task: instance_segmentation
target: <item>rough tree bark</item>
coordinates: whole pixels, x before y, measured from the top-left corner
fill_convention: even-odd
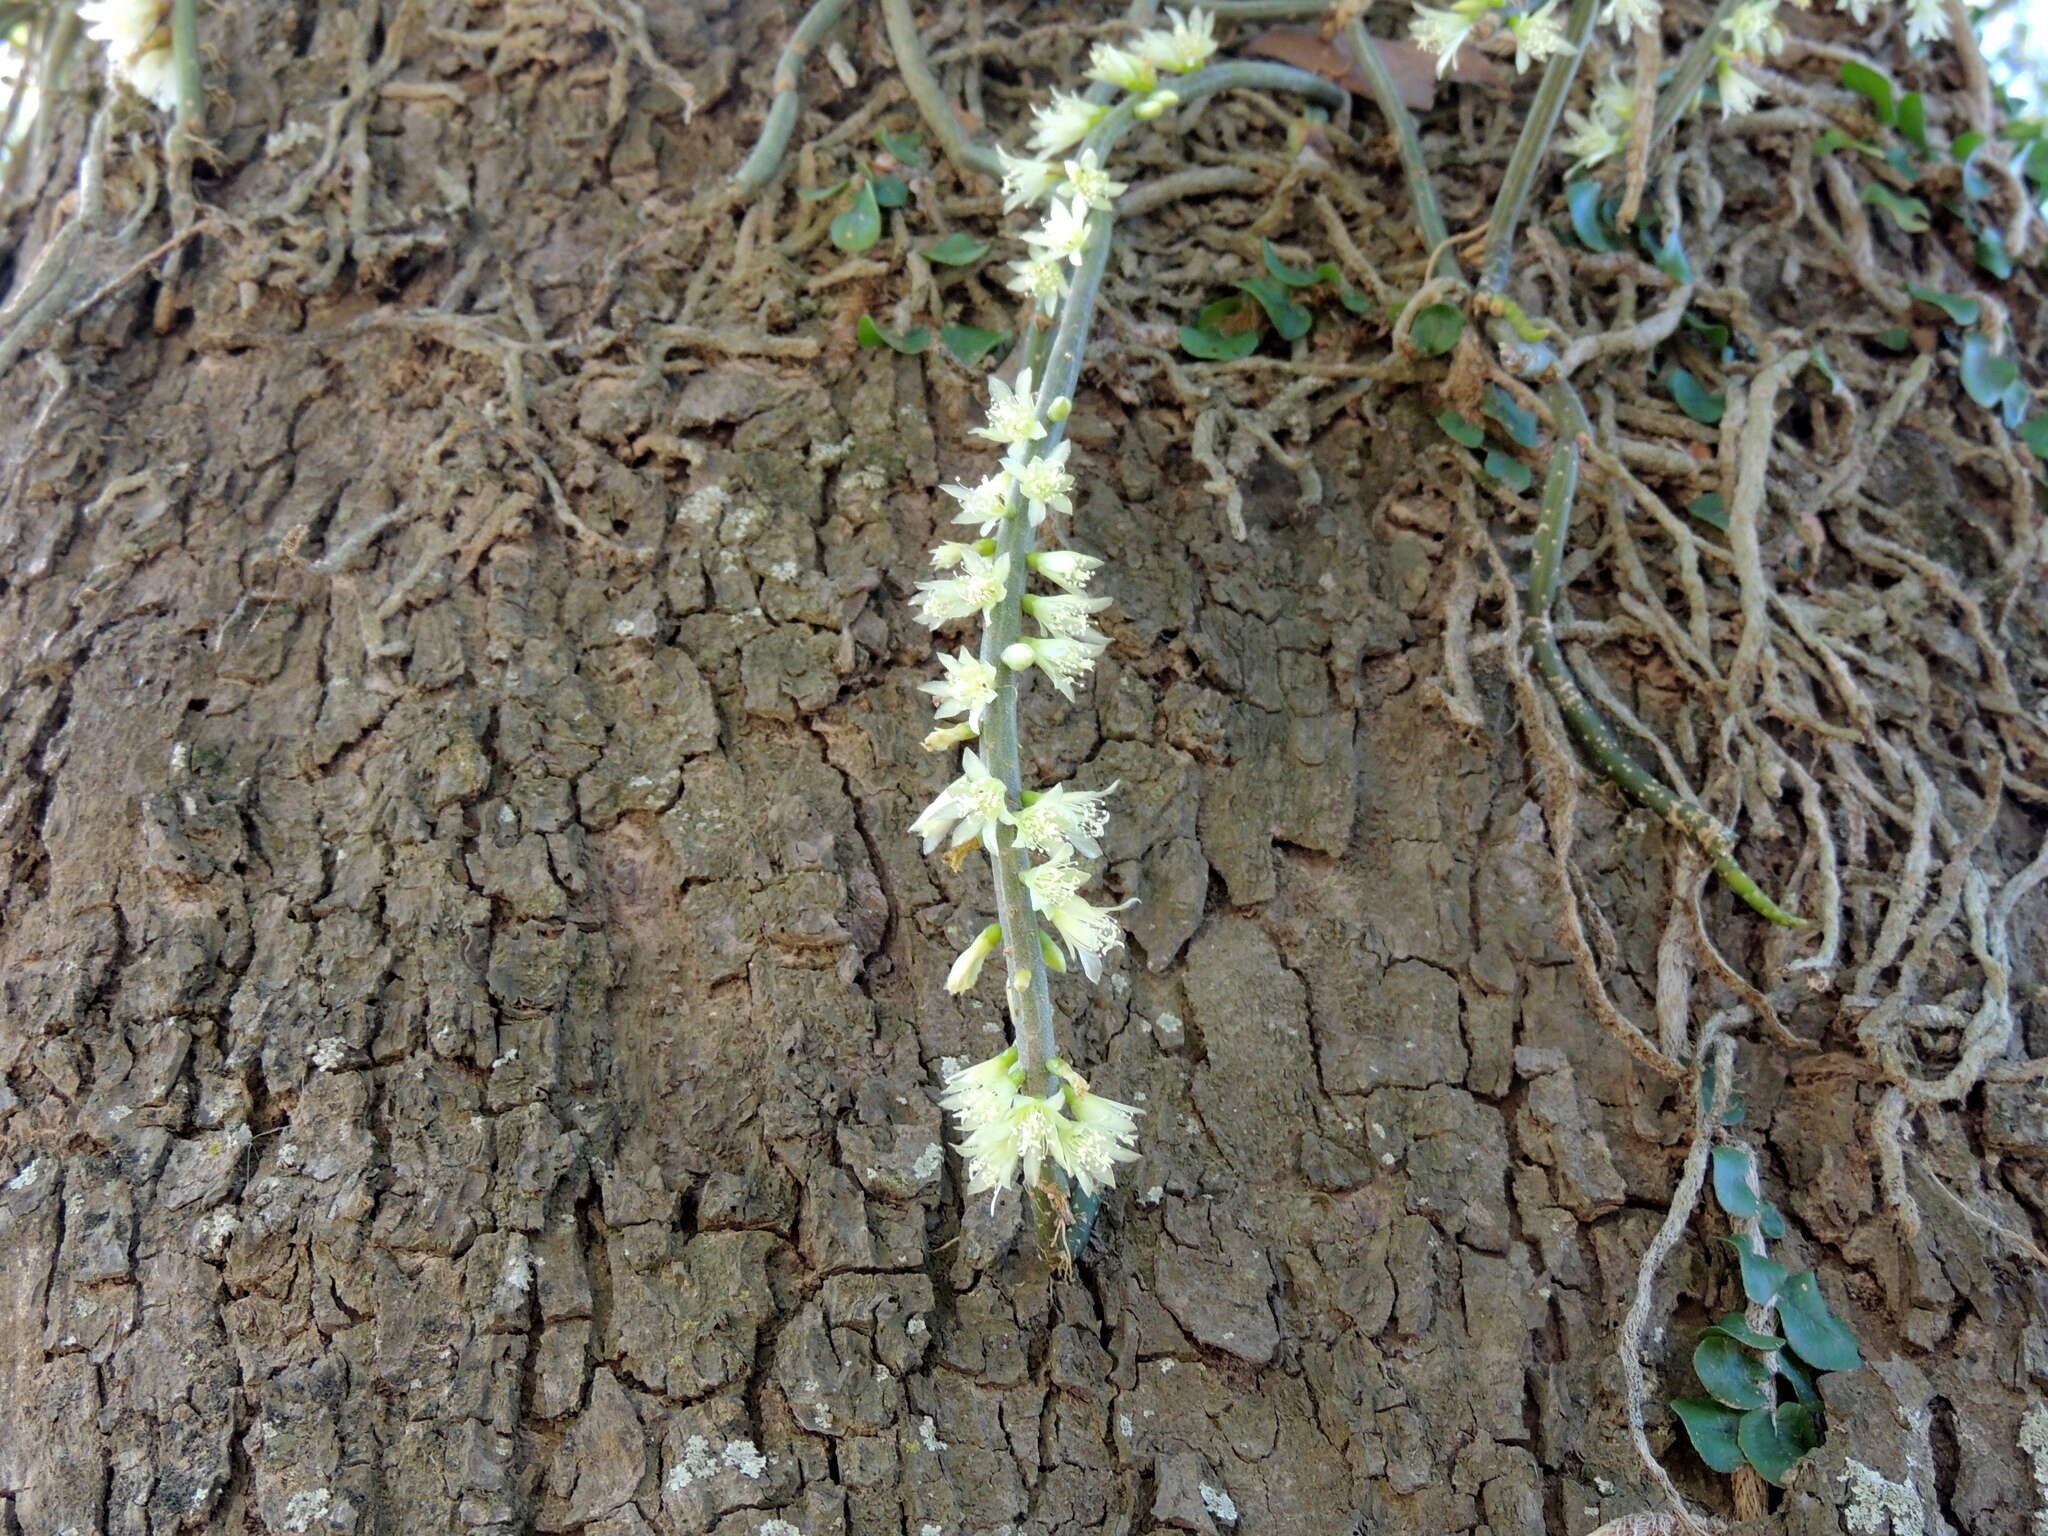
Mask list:
[[[1109,884],[1144,899],[1111,988],[1061,993],[1092,1077],[1146,1110],[1144,1154],[1073,1279],[1039,1268],[1011,1203],[963,1210],[934,1098],[943,1061],[990,1054],[998,1016],[941,988],[952,950],[983,921],[979,885],[923,859],[904,827],[944,772],[918,749],[930,645],[904,601],[977,404],[963,372],[850,344],[873,275],[778,257],[747,338],[692,323],[688,296],[735,258],[734,227],[680,211],[745,152],[790,14],[765,0],[652,7],[643,48],[624,9],[594,3],[230,3],[205,8],[217,158],[201,193],[236,221],[191,252],[168,334],[137,279],[0,379],[0,846],[8,862],[0,962],[0,1532],[35,1536],[238,1531],[961,1536],[1002,1532],[1580,1532],[1656,1503],[1624,1432],[1615,1337],[1686,1142],[1686,1106],[1597,1027],[1556,935],[1545,837],[1504,684],[1482,670],[1488,734],[1461,734],[1429,695],[1450,543],[1440,509],[1397,494],[1427,420],[1408,408],[1339,420],[1319,442],[1320,507],[1275,467],[1250,480],[1245,542],[1228,537],[1174,415],[1099,393],[1076,415],[1087,490],[1074,541],[1116,554],[1116,650],[1079,708],[1032,696],[1037,773],[1122,782]],[[2044,1286],[1942,1205],[1907,1244],[1884,1208],[1862,1130],[1876,1091],[1851,1054],[1743,1049],[1743,1085],[1772,1186],[1873,1365],[1830,1381],[1832,1438],[1771,1516],[1775,1530],[1880,1530],[1849,1457],[1901,1487],[1890,1531],[2024,1532],[2041,1499],[2018,1426],[2048,1367]],[[1607,801],[1579,855],[1611,926],[1616,988],[1633,1007],[1653,989],[1671,833]],[[1696,1324],[1740,1302],[1703,1224],[1665,1275],[1652,1366],[1679,1391]],[[62,219],[91,104],[81,83],[15,225],[21,270]],[[2040,1155],[2040,1100],[2012,1090],[1934,1156]],[[876,22],[847,37],[862,85],[807,75],[814,125],[847,117],[889,78]],[[136,206],[146,157],[115,125],[108,219]],[[1655,1434],[1690,1492],[1729,1507],[1653,1407]],[[2016,958],[2021,989],[2042,979],[2038,920]],[[1755,921],[1723,907],[1723,942],[1740,952]]]

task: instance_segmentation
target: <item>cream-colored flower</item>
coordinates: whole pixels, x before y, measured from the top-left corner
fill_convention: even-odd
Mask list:
[[[1014,156],[998,145],[995,151],[1002,172],[1001,181],[1004,195],[1003,212],[1008,213],[1022,206],[1033,205],[1047,197],[1062,177],[1057,164],[1048,160]]]
[[[958,956],[950,968],[945,985],[949,994],[960,995],[969,991],[977,984],[986,961],[999,945],[1002,931],[999,925],[991,924],[984,928],[974,941]]]
[[[1050,509],[1068,515],[1072,510],[1073,479],[1066,466],[1071,443],[1065,439],[1050,452],[1024,457],[1025,449],[1012,449],[1004,461],[1005,470],[1026,502],[1029,517],[1034,526],[1042,522]]]
[[[1518,73],[1525,71],[1532,64],[1568,50],[1569,45],[1562,26],[1556,15],[1558,0],[1549,0],[1539,10],[1509,19],[1508,25],[1516,47],[1515,66]]]
[[[1007,588],[1011,559],[1006,553],[990,558],[971,548],[963,558],[960,575],[917,584],[915,601],[921,622],[933,628],[961,619],[984,614],[1001,600]]]
[[[1101,121],[1108,111],[1107,107],[1088,102],[1085,98],[1054,89],[1049,102],[1032,108],[1035,124],[1031,137],[1031,145],[1040,155],[1049,156],[1059,154],[1076,144]]]
[[[1156,68],[1152,62],[1133,51],[1125,50],[1107,42],[1098,42],[1092,47],[1087,77],[1124,90],[1143,94],[1153,89],[1157,82]]]
[[[1057,785],[1033,797],[1028,795],[1023,809],[1011,816],[1017,845],[1048,855],[1064,845],[1089,858],[1102,856],[1097,838],[1107,825],[1108,813],[1102,802],[1120,786],[1115,782],[1101,790],[1077,791]]]
[[[1167,8],[1171,26],[1142,32],[1132,45],[1132,51],[1161,70],[1177,73],[1186,73],[1201,68],[1217,50],[1213,14],[1195,8],[1185,15],[1176,9]]]
[[[1027,243],[1040,249],[1040,254],[1046,259],[1064,259],[1078,265],[1089,236],[1090,208],[1078,196],[1070,199],[1056,196],[1050,202],[1044,223],[1039,228],[1027,231],[1023,237]]]
[[[1104,563],[1101,559],[1070,550],[1039,551],[1028,556],[1027,561],[1031,570],[1069,593],[1084,593]]]
[[[1077,159],[1069,159],[1063,163],[1063,169],[1074,196],[1091,208],[1111,212],[1116,197],[1128,190],[1128,184],[1112,180],[1093,148],[1085,149]]]
[[[992,837],[996,827],[1008,821],[1007,794],[1001,782],[990,774],[982,759],[971,747],[962,752],[962,773],[943,790],[911,824],[910,831],[923,837],[923,851],[928,855],[943,845],[960,846],[978,838],[987,843]]]
[[[1043,671],[1056,690],[1070,700],[1074,699],[1076,686],[1086,679],[1102,649],[1100,645],[1069,638],[1055,637],[1025,637],[1005,648],[1000,659],[1013,670],[1022,671],[1034,666]]]
[[[953,716],[964,716],[966,724],[975,732],[979,731],[987,708],[995,699],[999,674],[997,669],[964,649],[951,654],[939,653],[938,659],[947,676],[941,680],[919,684],[920,689],[936,699],[935,717],[941,721]]]
[[[1061,847],[1045,860],[1025,871],[1022,877],[1033,909],[1050,922],[1060,939],[1079,960],[1090,982],[1100,981],[1102,956],[1123,944],[1123,931],[1112,915],[1134,903],[1127,901],[1113,907],[1097,907],[1078,894],[1089,878],[1088,872],[1077,865],[1071,847]]]
[[[1014,388],[995,376],[990,379],[991,399],[986,426],[973,429],[975,434],[1000,444],[1013,445],[1037,440],[1046,436],[1046,427],[1037,415],[1031,368],[1022,369]]]

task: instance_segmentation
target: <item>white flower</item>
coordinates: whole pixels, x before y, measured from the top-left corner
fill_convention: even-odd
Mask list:
[[[941,720],[957,715],[964,715],[966,725],[979,732],[987,706],[994,701],[999,674],[996,668],[962,649],[954,654],[939,653],[938,659],[947,676],[942,680],[919,684],[920,690],[932,695],[937,702],[934,715]]]
[[[1008,504],[1013,486],[1007,471],[997,471],[972,487],[959,484],[943,485],[941,489],[961,504],[953,521],[978,527],[983,538],[989,537],[1008,514]],[[950,567],[939,558],[942,552],[952,564],[963,563],[972,546],[956,544],[941,544],[934,553],[934,563],[942,569]]]
[[[1108,812],[1101,802],[1120,786],[1116,782],[1101,790],[1076,791],[1057,785],[1032,798],[1012,817],[1017,845],[1049,855],[1062,846],[1069,846],[1084,857],[1098,857],[1102,854],[1097,838],[1107,824]]]
[[[166,19],[169,6],[166,0],[86,0],[77,11],[89,37],[106,45],[110,72],[166,113],[176,111],[177,97],[174,62]]]
[[[1061,940],[1077,955],[1090,982],[1100,980],[1102,954],[1123,944],[1123,932],[1111,915],[1134,903],[1127,901],[1115,907],[1097,907],[1078,894],[1089,873],[1075,864],[1072,848],[1063,847],[1021,875],[1033,908],[1053,925]]]
[[[931,552],[931,561],[935,569],[946,570],[958,568],[964,563],[969,554],[978,552],[974,544],[948,541],[936,545]],[[963,497],[974,494],[965,487],[954,486],[943,488]]]
[[[1046,434],[1045,424],[1038,419],[1032,385],[1032,369],[1026,368],[1020,373],[1014,389],[995,376],[990,379],[991,400],[986,427],[973,429],[974,434],[998,443],[1012,445],[1042,439]]]
[[[1614,28],[1620,40],[1626,42],[1636,29],[1651,30],[1658,25],[1661,14],[1661,0],[1607,0],[1603,19]]]
[[[1848,12],[1854,22],[1860,26],[1867,24],[1871,13],[1878,0],[1838,0],[1838,8]]]
[[[1531,64],[1567,50],[1569,46],[1561,24],[1555,15],[1558,0],[1549,0],[1542,8],[1534,12],[1511,18],[1508,25],[1516,45],[1515,67],[1518,73],[1525,71]]]
[[[968,1163],[967,1195],[987,1190],[997,1195],[1020,1177],[1025,1187],[1035,1186],[1042,1177],[1045,1161],[1064,1147],[1064,1127],[1070,1124],[1061,1113],[1065,1090],[1058,1090],[1042,1098],[1022,1094],[1003,1112],[980,1121],[958,1147]]]
[[[1007,1112],[1019,1096],[1022,1080],[1016,1047],[1012,1046],[997,1056],[964,1069],[949,1078],[939,1103],[962,1120],[963,1129],[973,1130]],[[976,940],[979,945],[992,930],[1000,937],[1000,929],[992,926]]]
[[[1008,584],[1010,558],[1006,553],[991,558],[971,549],[962,560],[962,575],[934,581],[918,583],[915,603],[918,607],[920,620],[932,628],[960,619],[985,613],[1001,601]]]
[[[1100,645],[1063,637],[1025,637],[1005,648],[1000,659],[1015,672],[1034,666],[1040,668],[1057,691],[1070,700],[1074,699],[1076,685],[1087,677],[1102,649]]]
[[[1052,451],[1027,458],[1022,457],[1024,450],[1014,449],[1005,457],[1004,466],[1018,490],[1025,497],[1031,523],[1035,526],[1043,521],[1049,508],[1065,514],[1071,514],[1073,481],[1065,463],[1072,443],[1064,440]]]
[[[1006,214],[1019,207],[1034,204],[1046,197],[1060,180],[1060,171],[1054,163],[1047,160],[1013,156],[999,146],[995,150],[1002,172],[1003,210]]]
[[[978,981],[987,958],[993,953],[1000,941],[1002,931],[999,925],[990,924],[976,938],[956,959],[950,968],[945,985],[948,992],[957,995],[963,994],[972,989]]]
[[[1060,1162],[1087,1196],[1114,1185],[1116,1165],[1136,1160],[1138,1154],[1129,1144],[1134,1138],[1138,1110],[1090,1092],[1070,1090],[1065,1097],[1073,1117],[1064,1131]]]
[[[1593,165],[1626,147],[1633,124],[1635,95],[1633,86],[1610,72],[1608,79],[1596,86],[1592,113],[1568,111],[1565,119],[1572,131],[1561,147],[1582,167]]]
[[[1055,155],[1071,147],[1096,126],[1109,109],[1090,102],[1081,97],[1054,89],[1050,104],[1035,106],[1032,111],[1036,122],[1030,140],[1032,147],[1042,155]]]
[[[1947,39],[1950,34],[1950,20],[1943,0],[1909,0],[1906,19],[1906,30],[1909,43]]]
[[[1023,611],[1031,616],[1048,635],[1084,642],[1099,649],[1107,644],[1107,637],[1095,631],[1089,623],[1092,615],[1110,606],[1110,599],[1067,595],[1055,596],[1029,595],[1023,599]]]
[[[1167,12],[1173,23],[1172,27],[1147,30],[1134,39],[1132,51],[1160,69],[1185,74],[1201,67],[1218,50],[1214,35],[1214,16],[1197,8],[1185,15],[1170,7]]]
[[[1440,78],[1450,71],[1458,51],[1493,7],[1488,3],[1474,3],[1466,0],[1451,10],[1417,4],[1415,17],[1411,24],[1410,36],[1418,46],[1437,56],[1437,73]]]
[[[1157,84],[1156,69],[1152,62],[1135,52],[1119,48],[1106,42],[1098,42],[1092,47],[1087,77],[1128,91],[1143,93],[1151,91]]]
[[[1090,211],[1088,205],[1078,197],[1067,199],[1055,196],[1049,205],[1044,224],[1039,229],[1027,231],[1023,237],[1028,244],[1042,248],[1042,256],[1053,259],[1064,258],[1078,265],[1088,239]]]
[[[1063,169],[1075,197],[1092,208],[1107,211],[1113,208],[1114,199],[1128,189],[1128,184],[1112,180],[1100,162],[1095,150],[1084,149],[1079,158],[1064,161]]]
[[[1085,592],[1096,573],[1104,563],[1101,559],[1070,550],[1054,550],[1034,553],[1027,557],[1027,563],[1033,571],[1064,590],[1073,593]]]
[[[1006,285],[1022,297],[1033,299],[1040,314],[1049,317],[1055,314],[1067,291],[1067,266],[1064,261],[1052,256],[1036,256],[1008,264],[1012,274]]]
[[[1724,24],[1728,37],[1727,47],[1741,57],[1759,59],[1776,54],[1785,46],[1788,36],[1776,16],[1777,0],[1750,0],[1729,14]]]
[[[950,846],[958,847],[978,838],[985,842],[991,841],[995,828],[1008,820],[1007,797],[1003,784],[989,773],[983,761],[971,747],[962,751],[962,774],[949,784],[909,827],[912,832],[923,837],[923,851],[928,855],[950,840]]]
[[[1763,88],[1742,70],[1734,57],[1724,53],[1719,64],[1716,80],[1723,118],[1744,114],[1754,110],[1763,95]]]

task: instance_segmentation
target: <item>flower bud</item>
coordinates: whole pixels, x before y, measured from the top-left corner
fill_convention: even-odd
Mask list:
[[[957,957],[949,971],[945,990],[956,995],[963,994],[972,989],[979,980],[984,964],[1000,943],[1002,931],[999,925],[991,924],[984,928],[971,944]]]
[[[933,730],[921,742],[923,749],[931,752],[943,751],[977,737],[979,733],[975,726],[965,720],[952,725]]]
[[[1140,120],[1150,121],[1159,117],[1165,112],[1180,103],[1180,97],[1175,91],[1162,89],[1155,91],[1137,102],[1134,108],[1134,116]]]
[[[1000,659],[1011,671],[1025,671],[1035,664],[1036,654],[1028,644],[1018,641],[1008,646],[1001,652]]]
[[[1072,403],[1070,396],[1062,395],[1051,402],[1046,411],[1046,418],[1049,422],[1058,423],[1067,420],[1071,413]]]

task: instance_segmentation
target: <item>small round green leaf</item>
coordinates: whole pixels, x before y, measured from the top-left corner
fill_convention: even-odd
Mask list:
[[[1417,350],[1425,355],[1436,356],[1449,352],[1456,346],[1465,329],[1466,318],[1461,310],[1447,302],[1427,306],[1417,313],[1411,327],[1410,336]]]
[[[1926,105],[1924,97],[1918,91],[1906,95],[1899,103],[1898,126],[1901,133],[1914,145],[1924,152],[1928,147],[1926,128]]]
[[[1286,286],[1274,278],[1261,276],[1242,282],[1237,286],[1257,300],[1277,334],[1284,340],[1294,340],[1306,334],[1313,324],[1310,312],[1290,297]]]
[[[1721,1240],[1735,1249],[1740,1263],[1745,1295],[1751,1303],[1762,1306],[1775,1305],[1788,1273],[1783,1266],[1763,1255],[1752,1251],[1745,1240],[1725,1237]]]
[[[1712,1155],[1713,1182],[1717,1199],[1725,1213],[1739,1221],[1758,1215],[1761,1196],[1752,1156],[1745,1147],[1724,1146],[1715,1148]]]
[[[1703,494],[1687,504],[1687,510],[1690,515],[1724,533],[1728,531],[1729,519],[1725,507],[1725,498],[1720,491],[1710,491]]]
[[[1669,1404],[1682,1423],[1695,1450],[1711,1469],[1725,1474],[1738,1471],[1745,1461],[1736,1436],[1740,1416],[1717,1403],[1706,1399],[1678,1399]]]
[[[2009,279],[2014,272],[2014,264],[2001,231],[1987,227],[1977,234],[1974,244],[1974,254],[1978,265],[2001,281]]]
[[[964,365],[971,367],[976,365],[992,350],[1008,340],[1008,332],[987,330],[962,324],[949,324],[941,327],[939,335],[942,343],[951,354]]]
[[[1455,411],[1447,410],[1438,416],[1437,421],[1446,434],[1468,449],[1477,449],[1484,440],[1484,429]]]
[[[900,334],[886,330],[877,324],[870,315],[863,314],[857,323],[856,334],[859,344],[864,347],[885,347],[903,354],[921,353],[929,347],[931,338],[927,328],[918,327]]]
[[[1961,351],[1960,377],[1966,391],[1975,402],[1987,408],[1995,407],[2019,377],[2018,365],[2011,359],[1992,353],[1988,342],[1982,335],[1972,334],[1964,339]]]
[[[1725,395],[1707,390],[1687,369],[1675,367],[1667,374],[1666,385],[1675,400],[1688,417],[1707,425],[1718,424],[1726,411]]]
[[[910,195],[908,185],[900,178],[890,173],[873,177],[872,182],[875,200],[883,208],[900,208],[908,203]]]
[[[1702,1384],[1714,1399],[1732,1408],[1744,1410],[1768,1406],[1772,1401],[1770,1371],[1760,1356],[1721,1331],[1709,1331],[1701,1337],[1693,1357],[1693,1367]]]
[[[978,241],[965,232],[954,232],[921,253],[927,261],[948,266],[966,266],[982,260],[990,248],[987,242]]]
[[[1262,239],[1261,246],[1265,263],[1272,277],[1288,287],[1299,288],[1311,286],[1321,279],[1322,273],[1292,266],[1282,259],[1270,239]]]
[[[1489,449],[1485,456],[1484,466],[1487,473],[1517,493],[1527,491],[1533,483],[1534,475],[1529,466],[1498,449]]]
[[[1784,1277],[1778,1293],[1778,1320],[1792,1350],[1807,1363],[1820,1371],[1841,1371],[1858,1369],[1862,1363],[1860,1351],[1852,1334],[1831,1311],[1811,1271]]]
[[[2024,422],[2018,430],[2020,438],[2038,458],[2048,459],[2048,416],[2036,416]]]
[[[1871,338],[1874,343],[1894,352],[1903,352],[1909,349],[1912,343],[1911,333],[1903,327],[1894,327],[1878,333]]]
[[[1761,1230],[1766,1238],[1774,1241],[1783,1239],[1786,1235],[1787,1227],[1781,1210],[1774,1203],[1766,1201],[1762,1205],[1759,1213]]]
[[[1714,1326],[1715,1330],[1752,1349],[1763,1352],[1782,1349],[1785,1343],[1784,1339],[1772,1335],[1759,1333],[1749,1328],[1742,1313],[1730,1313],[1723,1316]]]
[[[1742,1415],[1737,1427],[1737,1440],[1745,1459],[1771,1484],[1782,1487],[1798,1462],[1820,1442],[1811,1413],[1802,1404],[1790,1403],[1771,1408],[1759,1408]]]
[[[1261,335],[1256,329],[1228,334],[1209,328],[1183,325],[1179,330],[1181,345],[1191,356],[1207,360],[1234,361],[1248,356],[1258,345]]]
[[[1882,183],[1872,183],[1864,188],[1860,200],[1866,204],[1882,208],[1889,213],[1902,231],[1908,233],[1923,233],[1931,227],[1931,215],[1927,204],[1919,199],[1902,195]]]
[[[1907,293],[1915,300],[1941,310],[1958,326],[1973,326],[1981,315],[1981,302],[1973,296],[1958,296],[1910,282],[1905,285]]]
[[[851,254],[859,254],[873,247],[879,239],[882,227],[880,210],[872,183],[862,180],[851,206],[834,217],[829,228],[829,237],[834,245]]]
[[[924,164],[923,137],[921,133],[914,131],[899,133],[883,127],[877,133],[877,144],[900,164],[909,167],[920,167]]]

